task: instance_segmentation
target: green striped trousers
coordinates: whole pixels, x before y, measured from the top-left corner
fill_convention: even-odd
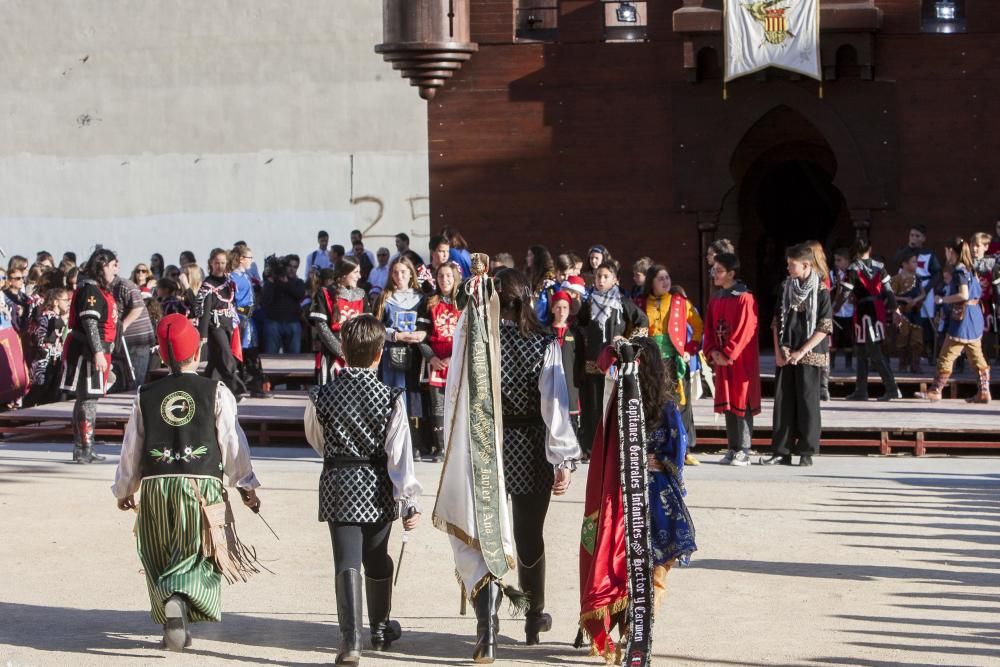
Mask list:
[[[222,485],[218,479],[178,477],[158,477],[142,479],[136,535],[138,555],[144,568],[150,598],[152,619],[158,624],[166,623],[164,608],[165,601],[175,593],[183,594],[188,600],[190,621],[219,621],[221,617],[221,577],[213,562],[201,555],[201,519],[200,506],[188,479],[194,480],[207,503],[211,504],[222,501]]]

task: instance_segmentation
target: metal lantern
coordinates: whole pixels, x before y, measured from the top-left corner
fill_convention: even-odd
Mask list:
[[[375,46],[375,51],[418,88],[420,97],[426,100],[432,99],[440,87],[478,50],[478,45],[470,41],[469,0],[383,0],[383,43]]]

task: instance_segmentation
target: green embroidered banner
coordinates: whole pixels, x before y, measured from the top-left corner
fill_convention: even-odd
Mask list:
[[[475,520],[482,554],[489,570],[495,577],[500,578],[510,570],[503,546],[501,529],[500,498],[501,493],[497,455],[497,420],[503,418],[495,410],[497,403],[492,379],[495,365],[500,361],[491,356],[490,324],[489,303],[496,297],[489,279],[484,276],[474,280],[478,282],[472,286],[473,293],[466,306],[467,338],[467,367],[469,387],[469,407],[470,443]]]

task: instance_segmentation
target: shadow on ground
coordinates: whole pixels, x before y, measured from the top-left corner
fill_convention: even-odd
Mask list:
[[[0,629],[0,644],[48,652],[68,652],[98,657],[120,656],[143,661],[166,659],[172,655],[158,648],[160,638],[159,629],[145,612],[135,611],[82,609],[6,603],[0,601],[0,618],[5,619]],[[331,662],[339,645],[339,630],[335,622],[327,620],[300,620],[257,616],[244,612],[224,612],[222,623],[198,623],[191,626],[195,644],[184,654],[240,661],[247,664],[300,666],[317,664],[316,660],[303,661],[231,654],[213,649],[210,643],[257,647],[289,652],[326,654]],[[426,632],[408,628],[408,621],[418,625],[424,620],[398,617],[404,629],[403,638],[386,653],[365,652],[370,657],[394,658],[409,664],[430,665],[470,662],[475,639],[474,635]],[[570,642],[550,642],[537,646],[524,646],[519,635],[522,620],[501,618],[500,656],[505,660],[550,665],[586,663],[586,649],[574,649]]]

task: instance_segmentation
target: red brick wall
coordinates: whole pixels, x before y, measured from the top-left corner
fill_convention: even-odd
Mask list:
[[[554,252],[573,249],[582,254],[590,244],[605,243],[625,265],[644,253],[671,265],[676,281],[696,288],[702,275],[697,215],[675,202],[675,181],[719,179],[719,173],[702,174],[701,154],[678,159],[686,141],[710,147],[754,97],[807,90],[812,97],[816,82],[757,82],[751,77],[731,85],[729,101],[722,102],[720,80],[685,84],[681,38],[670,31],[670,14],[681,2],[649,2],[650,42],[610,45],[600,42],[600,8],[591,0],[563,0],[559,44],[512,44],[512,1],[472,0],[473,38],[480,40],[480,50],[429,107],[431,207],[433,226],[456,225],[473,245],[488,252],[509,251],[520,261],[530,243],[545,243]],[[822,106],[843,125],[875,173],[856,177],[867,181],[887,180],[889,209],[870,211],[875,249],[888,253],[904,242],[908,225],[919,221],[931,227],[931,242],[938,246],[946,235],[989,230],[1000,211],[1000,132],[995,131],[1000,117],[1000,3],[969,2],[969,33],[961,35],[919,34],[919,6],[912,0],[877,1],[885,13],[884,28],[875,38],[875,82],[847,79],[826,83]],[[674,117],[696,97],[700,106],[688,136],[675,136]],[[872,203],[847,201],[848,208],[869,208]],[[880,107],[894,122],[879,117]]]

